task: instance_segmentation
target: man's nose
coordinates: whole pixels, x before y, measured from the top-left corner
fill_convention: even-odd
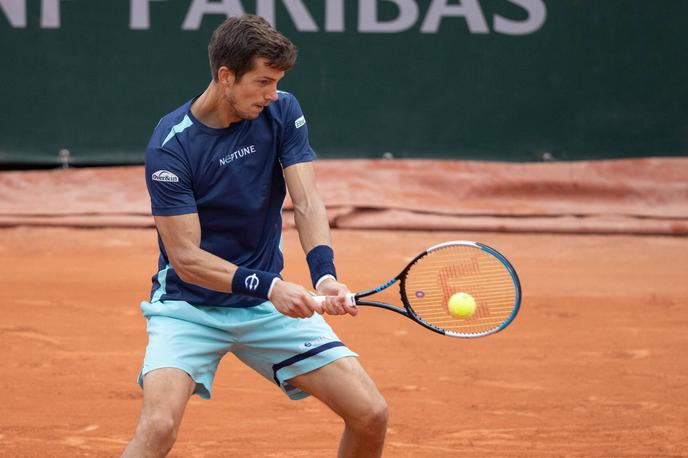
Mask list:
[[[272,102],[277,101],[278,99],[278,94],[276,89],[275,89],[271,91],[266,95],[266,99]]]

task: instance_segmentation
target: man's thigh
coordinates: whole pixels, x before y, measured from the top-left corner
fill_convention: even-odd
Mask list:
[[[237,334],[237,343],[231,350],[240,360],[272,382],[277,384],[290,398],[296,400],[309,396],[309,392],[298,388],[286,381],[314,371],[322,367],[330,365],[340,359],[357,355],[342,342],[323,318],[318,313],[307,319],[290,318],[278,312],[271,303],[267,302],[259,306],[234,311],[234,315],[242,324],[235,327]]]
[[[176,368],[160,368],[147,373],[143,380],[143,396],[142,419],[162,418],[167,419],[173,419],[176,427],[180,424],[186,405],[196,386],[195,382],[186,372]]]
[[[167,302],[142,303],[142,309],[147,320],[148,343],[142,368],[140,372],[138,382],[143,387],[144,378],[149,372],[167,368],[176,368],[188,374],[196,383],[195,393],[207,400],[211,395],[212,385],[219,362],[232,345],[231,334],[217,327],[216,317],[206,309],[202,310],[181,301],[165,301]]]
[[[385,401],[374,382],[366,372],[356,357],[344,357],[314,371],[290,379],[289,383],[311,394],[321,400],[339,415],[345,417],[363,415],[373,406]]]

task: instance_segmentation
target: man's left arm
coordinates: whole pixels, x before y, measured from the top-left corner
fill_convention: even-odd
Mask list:
[[[347,303],[346,296],[350,292],[347,286],[336,279],[336,273],[334,267],[329,224],[325,207],[318,193],[315,180],[315,172],[312,162],[300,162],[285,168],[284,172],[287,186],[294,206],[295,221],[302,247],[307,257],[313,283],[319,295],[330,296],[326,299],[325,306],[326,313],[334,315],[347,314],[356,315],[357,311],[356,307]]]

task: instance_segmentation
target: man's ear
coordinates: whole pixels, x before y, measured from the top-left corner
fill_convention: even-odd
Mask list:
[[[234,72],[225,66],[221,66],[218,70],[218,80],[223,86],[230,87],[235,84],[235,76]]]

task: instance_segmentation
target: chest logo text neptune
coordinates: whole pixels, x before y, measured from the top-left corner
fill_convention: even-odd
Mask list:
[[[243,158],[256,152],[256,148],[254,144],[246,147],[243,147],[233,152],[228,154],[224,157],[219,159],[220,167],[228,164],[235,160]]]

